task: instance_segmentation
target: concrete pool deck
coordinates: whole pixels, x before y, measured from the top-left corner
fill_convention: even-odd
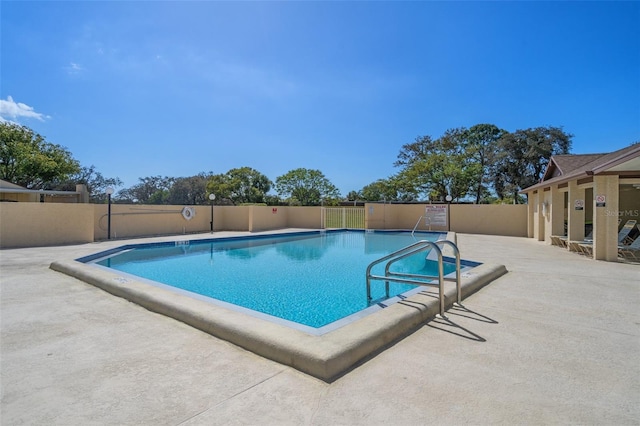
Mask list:
[[[50,268],[91,284],[117,296],[122,297],[151,311],[168,316],[262,356],[292,367],[328,382],[332,382],[362,362],[409,334],[440,312],[438,288],[423,286],[417,288],[418,292],[402,298],[394,297],[324,327],[325,331],[292,323],[287,324],[278,318],[257,314],[253,311],[210,299],[200,298],[193,294],[187,294],[169,286],[160,285],[120,271],[72,260],[52,262]],[[462,300],[506,272],[504,265],[483,264],[473,268],[461,270],[460,291]],[[445,281],[442,301],[445,309],[453,306],[457,298],[456,282]],[[362,273],[361,294],[364,299],[366,291],[363,268]],[[261,233],[268,235],[293,235],[289,232]],[[185,241],[171,241],[171,248],[180,243],[179,251]],[[320,237],[318,230],[306,235]],[[436,254],[430,249],[429,257]],[[441,318],[446,318],[446,313],[442,313]],[[96,255],[104,256],[107,251]]]
[[[172,319],[157,314],[77,280],[48,269],[53,260],[75,258],[125,244],[123,240],[63,247],[4,250],[0,252],[0,322],[1,424],[366,424],[640,424],[640,265],[594,261],[530,239],[457,234],[463,259],[506,265],[509,272],[464,301],[465,309],[450,308],[447,321],[433,319],[404,339],[330,384],[259,356]]]

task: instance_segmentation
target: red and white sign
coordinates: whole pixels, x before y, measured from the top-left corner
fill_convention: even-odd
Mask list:
[[[595,199],[596,205],[596,207],[605,207],[606,205],[606,196],[602,194],[598,194],[600,195],[596,195]]]

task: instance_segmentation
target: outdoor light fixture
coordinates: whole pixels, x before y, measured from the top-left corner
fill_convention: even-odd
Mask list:
[[[111,240],[111,196],[114,192],[114,188],[112,187],[107,187],[105,191],[107,196],[108,206],[108,212],[107,217],[108,215],[107,234],[107,238]]]
[[[216,197],[215,194],[211,193],[208,198],[211,202],[211,213],[210,230],[212,234],[213,232],[213,203]]]

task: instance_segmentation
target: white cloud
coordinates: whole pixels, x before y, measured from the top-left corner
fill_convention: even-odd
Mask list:
[[[68,74],[72,75],[76,75],[84,71],[86,69],[79,64],[72,62],[69,65],[64,68],[67,72]]]
[[[11,96],[8,96],[6,100],[0,99],[0,121],[6,122],[7,121],[14,121],[20,118],[34,118],[42,121],[46,118],[50,118],[50,117],[35,111],[33,107],[19,102],[15,102]]]

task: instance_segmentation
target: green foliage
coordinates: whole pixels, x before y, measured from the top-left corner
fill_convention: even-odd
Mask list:
[[[276,195],[272,195],[269,194],[265,195],[265,203],[269,206],[275,206],[282,205],[284,204],[282,200]]]
[[[212,193],[216,195],[216,203],[221,203],[225,200],[229,200],[233,205],[246,204],[267,203],[266,194],[271,188],[272,182],[263,174],[249,167],[233,168],[224,174],[219,174],[211,176],[206,188],[208,193]]]
[[[479,124],[469,128],[448,129],[439,139],[434,140],[429,136],[418,137],[414,142],[403,146],[395,165],[403,168],[394,178],[396,190],[405,197],[418,196],[425,196],[431,200],[443,201],[448,194],[457,199],[472,196],[476,203],[493,201],[493,190],[500,200],[507,198],[516,202],[522,201],[518,191],[539,181],[552,155],[568,153],[571,146],[571,135],[556,127],[541,127],[509,133],[491,124]]]
[[[404,201],[408,202],[417,200],[418,195],[413,186],[409,184],[409,180],[405,181],[402,176],[393,176],[387,179],[380,179],[362,188],[361,192],[363,200],[373,202],[381,202]]]
[[[366,201],[374,202],[386,200],[386,195],[388,184],[388,180],[380,179],[363,187],[361,191],[360,191],[362,198]]]
[[[339,206],[342,200],[338,191],[336,196],[329,196],[321,200],[321,205],[324,206],[328,207],[335,206]]]
[[[75,173],[80,172],[80,165],[66,148],[45,141],[43,137],[28,128],[14,123],[0,122],[0,179],[8,181],[30,189],[49,189],[58,183],[67,179]]]
[[[523,202],[518,191],[539,181],[552,155],[570,153],[572,135],[557,127],[537,127],[509,133],[491,124],[478,124],[469,128],[448,129],[442,136],[435,140],[428,136],[419,136],[411,143],[403,145],[394,164],[401,169],[396,175],[375,181],[358,191],[349,191],[346,200],[385,201],[415,201],[426,198],[442,202],[448,194],[454,199],[471,197],[477,202]],[[248,166],[229,170],[223,174],[204,174],[183,178],[174,178],[157,176],[141,178],[139,183],[116,194],[114,201],[127,203],[192,205],[209,204],[208,194],[216,194],[215,204],[248,204],[324,206],[338,205],[341,200],[338,189],[318,170],[300,168],[292,170],[276,179],[275,185],[278,195],[267,195],[273,183],[264,175]],[[123,185],[119,178],[106,178],[96,171],[94,166],[82,167],[64,147],[46,142],[43,137],[26,127],[3,121],[0,125],[0,178],[30,189],[52,189],[73,190],[79,182],[88,186],[92,202],[106,202],[105,188]]]
[[[290,171],[276,179],[276,190],[280,197],[287,199],[291,205],[313,206],[322,205],[337,205],[340,195],[338,189],[318,170],[313,170],[301,168]]]
[[[491,195],[489,190],[492,185],[492,173],[497,158],[498,140],[506,134],[507,132],[491,124],[478,124],[466,130],[463,139],[464,148],[469,156],[469,161],[473,163],[477,173],[473,177],[472,188],[472,192],[475,197],[475,203],[488,202]]]
[[[489,204],[522,204],[526,203],[526,197],[521,195],[519,195],[515,198],[512,197],[514,196],[507,196],[501,199],[497,197],[491,197],[488,201]]]
[[[168,200],[171,187],[175,181],[175,178],[156,176],[151,177],[139,178],[139,183],[130,188],[119,191],[115,200],[116,202],[145,204],[168,204]]]
[[[207,185],[209,176],[203,173],[189,177],[175,179],[168,192],[167,199],[167,204],[178,205],[201,205],[209,203],[207,196]]]
[[[362,199],[362,195],[360,192],[351,190],[347,195],[346,198],[347,201],[355,201],[360,200]]]
[[[498,141],[494,175],[494,187],[499,198],[503,199],[509,197],[517,202],[520,200],[519,191],[540,181],[552,155],[570,153],[572,135],[565,132],[559,127],[537,127],[504,134]]]
[[[414,142],[403,146],[395,165],[403,167],[396,177],[397,188],[401,188],[405,194],[413,194],[426,196],[429,200],[444,201],[446,195],[451,195],[455,200],[464,197],[472,188],[474,181],[480,173],[480,167],[473,159],[472,154],[465,150],[465,142],[467,135],[466,128],[447,130],[443,136],[434,141],[430,136],[417,137]]]

